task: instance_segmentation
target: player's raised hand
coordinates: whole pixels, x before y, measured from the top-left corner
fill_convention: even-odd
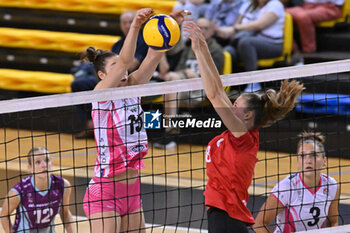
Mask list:
[[[187,10],[178,10],[173,12],[169,15],[173,18],[174,18],[179,25],[183,23],[186,19],[186,21],[188,20],[192,20],[192,18],[188,18],[185,16],[191,15],[191,12]]]
[[[199,27],[193,22],[186,22],[183,26],[183,30],[187,32],[188,33],[184,33],[184,36],[189,38],[190,40],[191,38],[191,44],[193,51],[196,51],[198,49],[200,49],[201,45],[205,44],[206,42],[204,37]]]
[[[141,26],[144,23],[151,17],[154,12],[154,10],[150,8],[143,8],[139,10],[138,10],[134,19],[134,21],[137,26]]]

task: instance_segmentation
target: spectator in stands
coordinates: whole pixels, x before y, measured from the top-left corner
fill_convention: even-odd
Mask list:
[[[164,81],[165,77],[166,74],[170,71],[174,71],[176,68],[179,61],[181,57],[181,55],[185,47],[185,42],[184,37],[181,36],[180,39],[176,45],[174,46],[168,51],[164,54],[164,56],[160,62],[158,68],[158,75],[156,71],[151,81],[153,80],[160,81]],[[180,0],[178,4],[173,8],[173,12],[178,11],[176,10],[181,10],[185,9],[185,1]]]
[[[339,199],[339,189],[337,183],[333,178],[321,173],[321,171],[328,161],[325,154],[324,136],[319,133],[309,132],[305,132],[299,135],[299,141],[297,147],[297,160],[299,172],[290,175],[278,183],[273,189],[271,193],[262,207],[256,219],[255,228],[255,232],[270,232],[269,225],[276,217],[276,228],[275,232],[288,232],[305,231],[315,229],[319,229],[325,226],[337,226],[339,213],[338,209]]]
[[[199,78],[199,72],[197,60],[193,51],[192,50],[190,45],[186,45],[179,62],[174,72],[169,72],[163,77],[164,81],[170,81],[188,79]],[[200,90],[198,91],[185,92],[178,94],[179,93],[169,94],[164,95],[164,101],[165,115],[170,118],[176,115],[178,110],[178,99],[181,99],[181,102],[186,105],[195,107],[202,103],[205,98],[204,92]],[[209,19],[203,18],[199,18],[196,23],[201,30],[207,43],[212,57],[218,70],[221,71],[223,67],[224,63],[224,58],[223,49],[217,42],[213,36],[215,31],[215,26]],[[159,148],[164,148],[169,149],[174,148],[176,144],[170,132],[175,130],[169,127],[170,128],[166,128],[165,136],[158,142],[154,143],[154,147]]]
[[[73,69],[74,80],[71,85],[72,92],[84,91],[93,90],[97,83],[96,74],[91,64],[83,64]],[[120,15],[120,27],[123,34],[120,40],[115,43],[111,49],[113,53],[119,54],[121,48],[130,29],[130,26],[136,14],[136,11],[126,11]],[[76,134],[76,138],[93,137],[93,128],[91,116],[91,103],[86,105],[80,105],[78,108],[79,113],[79,117],[85,128],[84,130]],[[137,41],[137,45],[136,50],[133,61],[130,64],[128,71],[129,73],[135,71],[139,66],[145,57],[148,51],[148,47],[145,43],[143,38],[142,33],[139,33]]]
[[[342,14],[341,11],[341,7],[344,3],[344,0],[304,0],[303,5],[299,6],[292,7],[285,10],[292,15],[293,20],[297,27],[300,35],[301,46],[303,53],[311,53],[316,51],[316,40],[315,25],[318,23],[339,18]],[[293,45],[293,51],[298,51],[298,47],[295,42]],[[289,0],[284,0],[284,2],[287,1]]]
[[[180,10],[187,10],[191,12],[192,14],[191,16],[195,22],[198,18],[203,17],[206,11],[208,4],[209,1],[203,0],[178,0],[178,3],[174,6],[173,11]]]
[[[271,58],[281,56],[283,49],[284,28],[285,14],[283,4],[278,0],[251,0],[251,2],[244,3],[240,9],[238,19],[234,26],[220,28],[217,30],[217,34],[224,38],[230,38],[230,46],[225,48],[227,50],[231,53],[233,61],[241,61],[246,71],[253,71],[258,69],[258,59]],[[247,86],[245,92],[252,91],[256,91],[260,89],[260,83],[256,83]]]
[[[136,11],[125,11],[120,17],[120,24],[121,30],[123,34],[121,39],[113,45],[112,50],[113,53],[119,54],[122,47],[124,43],[126,36],[128,33],[130,29],[131,24],[136,14]],[[134,58],[128,69],[128,73],[135,71],[139,66],[146,56],[147,55],[148,47],[145,43],[141,32],[140,32],[137,39],[136,51],[135,52]]]
[[[237,19],[239,14],[239,10],[243,2],[243,0],[215,0],[217,1],[212,1],[209,5],[206,10],[205,17],[215,23],[216,27],[217,28],[233,26],[235,23]],[[219,43],[224,46],[228,44],[228,39],[226,38],[221,37],[220,33],[215,35],[216,38]]]
[[[74,80],[71,84],[71,88],[72,92],[76,92],[83,91],[93,90],[97,83],[96,73],[95,72],[92,64],[82,63],[80,65],[72,69],[72,75],[74,76]],[[77,106],[78,115],[79,119],[82,124],[84,128],[81,132],[77,133],[74,137],[78,138],[93,137],[93,126],[91,118],[91,104],[84,104]]]
[[[9,192],[3,203],[1,214],[1,222],[5,232],[55,232],[54,227],[55,216],[59,213],[67,233],[74,233],[73,220],[72,215],[69,209],[70,205],[69,201],[71,192],[71,185],[67,180],[59,176],[51,174],[51,160],[50,155],[46,148],[40,147],[34,147],[28,153],[28,169],[32,175],[25,178],[15,185]],[[10,218],[13,210],[16,210],[16,216],[13,226]]]

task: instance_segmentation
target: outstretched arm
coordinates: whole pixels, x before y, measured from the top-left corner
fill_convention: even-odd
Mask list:
[[[192,48],[195,53],[197,59],[202,80],[205,91],[208,98],[224,123],[226,127],[230,130],[235,137],[239,137],[246,133],[248,129],[245,125],[234,113],[232,104],[230,100],[227,96],[221,81],[220,76],[213,61],[206,42],[200,30],[196,24],[192,22],[188,22],[183,26],[183,30],[189,33],[184,35],[188,37],[192,40]]]
[[[115,64],[113,64],[111,71],[107,73],[106,77],[104,78],[96,85],[95,90],[98,89],[110,88],[118,86],[120,82],[125,76],[129,67],[133,60],[136,48],[136,44],[139,31],[142,25],[153,13],[153,9],[147,8],[143,8],[145,9],[138,10],[127,35],[122,48],[118,57]]]
[[[339,209],[340,191],[339,186],[338,184],[336,195],[329,208],[329,210],[326,223],[325,225],[329,227],[337,226],[338,225]]]
[[[152,76],[160,61],[164,55],[164,52],[160,52],[149,48],[148,52],[146,57],[141,64],[138,70],[131,74],[128,80],[129,80],[129,84],[132,85],[148,83]],[[186,10],[179,10],[170,14],[170,16],[176,20],[179,25],[185,20],[185,16],[191,13],[184,11]]]
[[[164,52],[159,52],[150,48],[149,47],[148,52],[146,57],[141,64],[138,70],[137,70],[131,74],[130,75],[128,79],[128,84],[131,85],[143,84],[148,83],[156,69],[161,59],[164,54]]]
[[[1,212],[0,216],[1,218],[1,223],[6,233],[14,232],[13,231],[13,230],[10,218],[11,213],[17,208],[20,202],[20,200],[16,191],[12,190],[10,190],[7,197],[4,201]]]
[[[62,207],[60,211],[60,216],[65,228],[68,233],[74,233],[74,228],[72,215],[69,208],[70,207],[70,203],[71,185],[66,179],[64,179],[65,191],[63,198]]]
[[[271,12],[265,12],[260,18],[254,21],[244,24],[239,24],[235,25],[235,27],[237,30],[254,31],[260,31],[268,27],[274,23],[278,20],[278,16],[275,13]]]
[[[271,232],[268,225],[270,224],[283,209],[284,208],[282,204],[280,203],[276,197],[270,194],[263,206],[262,206],[258,215],[255,220],[254,230],[256,233],[260,233]]]
[[[272,12],[265,12],[260,18],[254,21],[245,24],[241,24],[242,16],[243,15],[238,15],[238,19],[236,22],[233,26],[220,27],[216,29],[216,33],[221,37],[227,39],[234,36],[238,31],[260,31],[268,27],[274,23],[278,20],[278,18],[276,14]]]

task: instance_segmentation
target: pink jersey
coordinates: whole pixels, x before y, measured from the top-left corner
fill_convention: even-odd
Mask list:
[[[146,131],[143,127],[143,111],[140,104],[140,98],[128,98],[125,99],[101,102],[96,102],[92,103],[92,117],[94,125],[94,131],[98,157],[95,162],[95,177],[112,177],[121,173],[128,168],[137,169],[145,168],[142,159],[147,153],[148,149],[148,143]]]

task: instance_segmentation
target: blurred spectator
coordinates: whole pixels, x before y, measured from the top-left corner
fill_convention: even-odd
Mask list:
[[[282,55],[283,47],[285,13],[283,4],[278,0],[253,0],[249,3],[244,3],[240,9],[238,19],[236,23],[233,27],[226,27],[218,29],[218,34],[225,38],[230,38],[230,45],[224,49],[231,53],[234,63],[241,61],[246,71],[253,71],[258,69],[257,60],[278,57]],[[261,88],[259,83],[247,85],[245,92],[252,91],[256,91]]]
[[[293,20],[297,27],[299,32],[302,51],[306,53],[316,52],[316,40],[315,25],[321,22],[335,19],[340,18],[342,14],[341,11],[341,7],[344,3],[344,0],[304,0],[304,3],[300,6],[291,7],[285,10],[292,15]],[[293,51],[298,51],[298,46],[294,41],[293,46]]]
[[[177,44],[164,54],[164,55],[160,62],[157,70],[154,74],[151,80],[152,81],[162,82],[165,78],[165,75],[170,71],[174,71],[176,68],[180,59],[181,59],[181,55],[185,47],[185,42],[182,36],[181,35],[180,39]]]
[[[200,0],[178,0],[178,3],[174,6],[173,11],[180,10],[184,9],[189,11],[193,14],[191,14],[191,19],[192,17],[195,22],[199,17],[203,17],[206,11],[208,4],[206,4],[210,1]]]
[[[212,1],[209,5],[206,10],[205,17],[215,23],[217,29],[218,28],[230,26],[233,26],[237,19],[239,14],[239,10],[242,4],[243,4],[243,0],[215,0],[217,1]],[[228,42],[227,38],[224,38],[220,37],[220,33],[215,35],[219,43],[225,46]]]
[[[97,83],[96,74],[92,64],[81,64],[81,65],[72,69],[72,73],[74,77],[74,79],[71,85],[72,92],[84,91],[93,90]],[[75,135],[77,139],[78,138],[93,137],[93,126],[91,116],[91,104],[78,106],[79,117],[85,128],[82,131]],[[129,31],[132,21],[136,14],[136,11],[126,11],[120,15],[120,27],[123,34],[120,40],[115,43],[111,49],[114,53],[119,54],[127,34]],[[148,47],[145,43],[141,32],[138,36],[136,51],[134,58],[128,69],[129,73],[137,69],[147,54]]]
[[[191,48],[190,44],[186,44],[186,46],[181,55],[180,60],[174,72],[168,72],[164,77],[164,81],[171,81],[178,80],[196,78],[200,78],[199,74],[198,63],[194,53]],[[168,94],[163,97],[165,102],[164,107],[166,117],[167,115],[166,121],[173,117],[177,115],[178,109],[178,105],[180,101],[184,104],[194,107],[199,105],[205,100],[205,96],[202,90],[197,91],[193,91],[180,93]],[[209,50],[212,56],[216,66],[219,71],[221,71],[223,67],[224,63],[224,59],[223,48],[218,44],[213,36],[215,31],[215,27],[213,23],[208,19],[204,18],[200,18],[197,20],[197,24],[201,30],[208,44]],[[174,129],[170,128],[166,128],[165,136],[158,142],[154,143],[154,147],[159,148],[164,148],[168,149],[173,148],[177,145],[176,144],[171,134]]]

